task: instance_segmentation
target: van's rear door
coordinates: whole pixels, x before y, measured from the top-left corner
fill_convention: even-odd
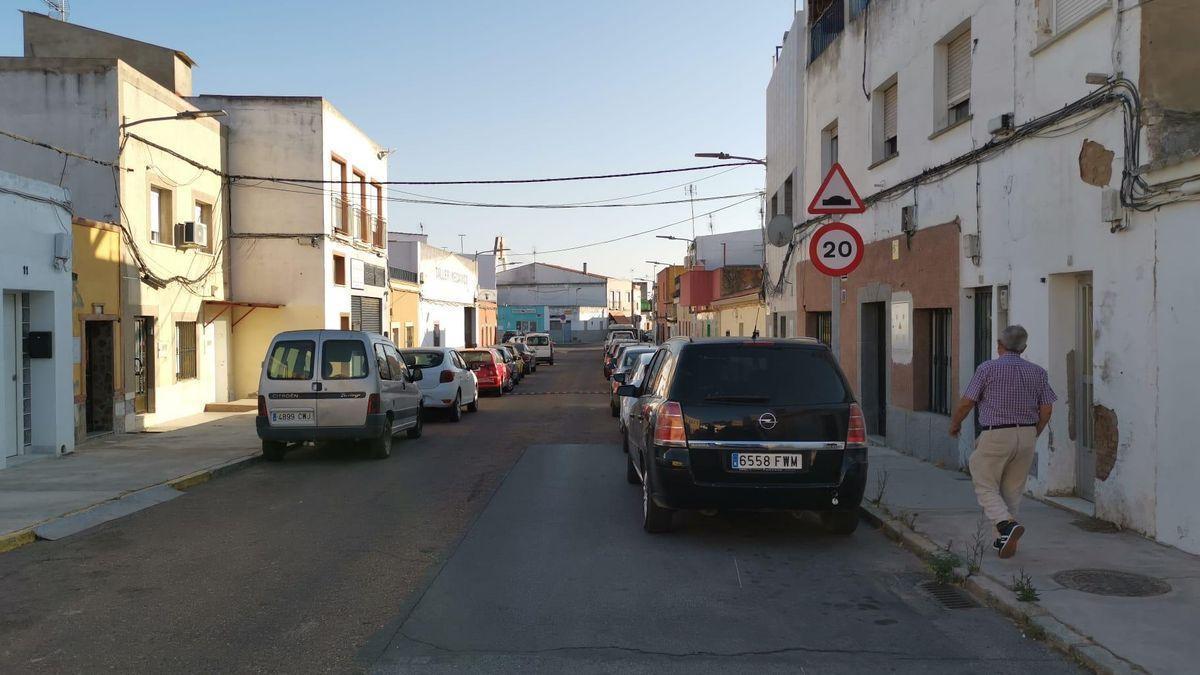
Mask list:
[[[339,427],[360,427],[365,425],[369,393],[378,393],[371,365],[373,359],[366,339],[356,334],[336,331],[326,331],[321,334],[321,350],[319,364],[319,375],[321,390],[318,394],[318,414],[322,428]]]
[[[265,399],[268,423],[273,427],[311,429],[315,430],[318,424],[316,393],[314,389],[318,348],[318,342],[315,336],[309,337],[284,335],[277,338],[268,350],[264,374],[260,387],[260,393]]]
[[[681,403],[693,475],[698,482],[740,484],[819,484],[840,482],[852,394],[832,355],[823,347],[800,342],[762,341],[748,340],[742,343],[728,342],[690,344],[682,351],[670,398]]]

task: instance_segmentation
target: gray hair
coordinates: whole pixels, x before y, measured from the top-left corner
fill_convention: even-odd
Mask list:
[[[1010,325],[1002,330],[999,340],[1006,350],[1017,353],[1022,353],[1027,347],[1028,334],[1025,328],[1020,325]]]

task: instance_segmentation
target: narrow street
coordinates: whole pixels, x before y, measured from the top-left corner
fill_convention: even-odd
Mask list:
[[[929,577],[915,558],[866,526],[844,539],[786,515],[683,516],[675,534],[651,537],[640,530],[638,490],[624,482],[624,464],[595,349],[560,350],[557,366],[544,366],[509,396],[487,399],[459,424],[432,420],[419,440],[398,442],[390,459],[376,462],[356,455],[298,451],[279,464],[264,463],[195,488],[183,497],[58,542],[40,542],[0,557],[0,660],[20,671],[211,671],[518,670],[726,670],[735,663],[767,669],[876,670],[958,672],[970,668],[993,672],[1070,671],[1070,664],[987,608],[944,610],[917,586]]]

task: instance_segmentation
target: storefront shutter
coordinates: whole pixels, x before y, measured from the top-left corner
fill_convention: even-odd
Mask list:
[[[970,97],[971,73],[971,33],[968,31],[947,44],[947,102],[950,107],[956,105]]]

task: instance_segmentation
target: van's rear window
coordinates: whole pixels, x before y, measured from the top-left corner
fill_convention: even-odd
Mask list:
[[[267,376],[270,380],[312,380],[315,348],[315,343],[309,340],[276,341],[268,360]]]
[[[368,373],[367,353],[364,343],[358,340],[326,340],[322,347],[322,378],[328,380],[365,378]]]
[[[549,343],[549,337],[542,335],[534,335],[526,338],[526,343],[531,345],[538,346],[547,346]]]
[[[845,382],[832,356],[827,350],[787,345],[769,345],[715,344],[690,346],[682,354],[671,396],[682,403],[707,404],[821,405],[847,402],[849,397]]]
[[[402,351],[401,355],[405,363],[409,367],[424,368],[431,368],[440,366],[443,362],[444,356],[442,352],[432,351]]]
[[[493,363],[493,358],[490,352],[482,351],[461,351],[459,354],[468,366],[481,365],[489,365]]]

